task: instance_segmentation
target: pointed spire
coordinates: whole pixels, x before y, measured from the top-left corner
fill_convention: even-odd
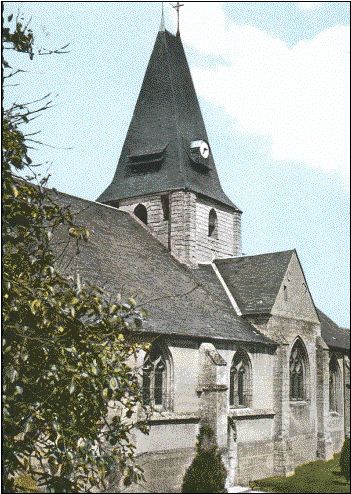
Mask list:
[[[162,32],[160,31],[165,31],[165,26],[164,13],[164,9],[163,2],[161,2],[162,6],[161,8],[162,10],[161,17],[161,21],[159,31]]]
[[[153,51],[150,59],[116,170],[115,175],[110,185],[98,198],[98,202],[114,204],[123,199],[174,190],[187,189],[228,206],[232,209],[236,207],[224,193],[220,184],[199,104],[180,37],[165,30],[158,33]],[[192,158],[192,145],[204,140],[209,151],[205,167],[198,167]]]

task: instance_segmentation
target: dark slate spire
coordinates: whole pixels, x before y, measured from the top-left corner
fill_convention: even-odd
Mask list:
[[[153,51],[146,72],[114,177],[111,183],[98,199],[98,202],[113,204],[121,199],[182,189],[188,189],[237,210],[236,207],[224,193],[221,187],[211,151],[205,163],[196,163],[190,153],[191,142],[204,140],[208,142],[207,134],[179,33],[175,36],[162,28],[158,33]]]

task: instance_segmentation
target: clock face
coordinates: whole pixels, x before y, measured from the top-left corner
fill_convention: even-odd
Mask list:
[[[208,144],[204,141],[201,141],[200,149],[200,153],[203,158],[207,159],[209,155],[209,148]]]

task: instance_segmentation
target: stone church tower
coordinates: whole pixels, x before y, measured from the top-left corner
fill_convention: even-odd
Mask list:
[[[210,144],[179,33],[175,36],[161,27],[149,62],[113,180],[97,201],[134,214],[163,244],[179,260],[191,267],[217,259],[241,255],[241,212],[224,193],[220,184]]]

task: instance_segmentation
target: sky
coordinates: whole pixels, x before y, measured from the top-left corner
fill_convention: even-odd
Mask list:
[[[349,2],[183,2],[180,13],[180,31],[202,111],[217,169],[224,191],[243,212],[243,252],[248,255],[292,249],[297,250],[315,305],[341,326],[350,327],[349,216],[349,120],[349,72]],[[17,76],[18,86],[5,88],[4,105],[36,99],[50,92],[54,97],[54,105],[26,128],[26,132],[40,130],[39,139],[49,146],[41,146],[31,154],[34,163],[44,163],[42,174],[51,173],[49,185],[61,191],[94,201],[111,182],[160,24],[161,2],[5,2],[4,16],[20,11],[33,29],[37,46],[56,49],[69,43],[67,54],[34,57],[32,62],[22,55],[5,53],[14,66],[28,71]],[[176,15],[169,2],[164,2],[166,28],[174,33],[176,29]]]

